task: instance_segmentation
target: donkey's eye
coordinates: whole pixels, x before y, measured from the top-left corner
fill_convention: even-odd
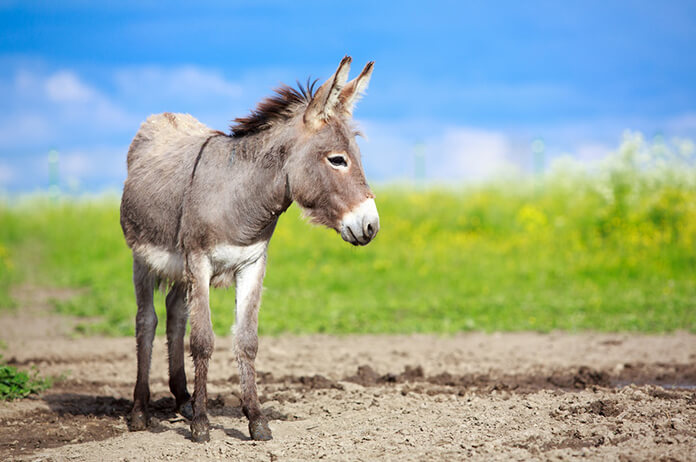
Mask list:
[[[327,158],[330,163],[333,167],[339,168],[348,166],[345,156],[341,155],[332,155]]]

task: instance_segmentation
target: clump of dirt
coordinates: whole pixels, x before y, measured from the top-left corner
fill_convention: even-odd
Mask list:
[[[223,396],[222,395],[218,395],[214,398],[209,398],[207,402],[207,405],[208,409],[223,409],[225,406],[225,400]]]
[[[345,377],[343,381],[355,383],[364,386],[373,386],[383,384],[388,384],[423,381],[425,377],[423,367],[419,365],[415,366],[406,365],[403,372],[398,374],[390,373],[379,375],[370,365],[362,365],[357,368],[356,374],[351,376]]]
[[[613,400],[607,400],[599,399],[588,404],[585,408],[587,412],[605,417],[614,417],[619,415],[622,411],[622,406],[619,405],[617,401]]]
[[[676,400],[685,399],[685,397],[682,393],[678,393],[673,391],[666,390],[661,387],[648,387],[647,392],[650,396],[662,399],[671,400]],[[696,394],[695,393],[691,395],[691,400]]]
[[[344,381],[355,383],[361,385],[365,387],[369,386],[373,386],[377,384],[380,378],[379,374],[371,367],[368,365],[362,365],[357,368],[357,371],[355,375],[344,378]]]
[[[322,389],[333,389],[342,390],[345,388],[338,383],[318,374],[311,376],[300,376],[297,380],[304,388],[309,390]]]
[[[574,430],[567,432],[567,437],[566,437],[557,442],[548,442],[543,445],[543,452],[556,449],[572,449],[576,450],[585,448],[598,447],[602,446],[606,441],[605,437],[601,435],[592,435],[584,436],[579,430]]]
[[[51,448],[92,441],[99,441],[112,438],[126,431],[125,426],[121,420],[114,416],[84,413],[57,413],[50,411],[38,411],[22,415],[15,418],[0,419],[0,455],[11,458],[25,454],[30,454],[39,449]]]
[[[615,382],[620,385],[655,385],[668,386],[669,388],[692,387],[696,384],[696,362],[690,363],[672,363],[658,362],[654,363],[634,362],[622,363],[620,370],[615,378]]]
[[[287,375],[277,378],[270,372],[262,371],[257,371],[257,384],[272,385],[277,385],[279,384],[289,386],[294,385],[298,385],[300,390],[329,389],[334,389],[343,390],[343,386],[337,382],[319,374],[315,374],[310,376],[301,376]],[[239,378],[237,375],[229,376],[228,382],[233,383],[239,383]]]
[[[550,383],[559,388],[566,389],[584,389],[590,386],[610,386],[611,382],[609,374],[607,372],[595,370],[584,366],[578,369],[576,373],[570,374],[566,372],[554,373],[548,379]]]

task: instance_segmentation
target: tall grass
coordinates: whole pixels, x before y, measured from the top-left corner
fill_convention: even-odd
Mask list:
[[[269,249],[269,262],[260,317],[260,331],[268,335],[283,332],[452,332],[464,330],[623,330],[657,332],[679,329],[696,330],[696,169],[689,158],[661,144],[647,144],[638,136],[632,136],[603,164],[590,169],[560,161],[543,177],[491,183],[460,189],[432,188],[418,191],[403,186],[377,189],[382,230],[376,240],[366,248],[352,248],[331,231],[306,224],[295,205],[282,217]],[[77,298],[56,304],[58,311],[88,318],[83,327],[86,332],[132,334],[135,308],[131,279],[131,259],[119,229],[117,198],[53,203],[36,198],[0,207],[0,271],[0,300],[7,299],[7,286],[29,279],[39,284],[84,288]],[[226,333],[234,320],[233,289],[212,291],[213,323],[217,333]],[[158,315],[164,320],[163,296],[158,294]]]

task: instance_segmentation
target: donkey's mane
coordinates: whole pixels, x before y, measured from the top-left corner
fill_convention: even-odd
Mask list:
[[[234,123],[230,126],[231,136],[237,137],[241,137],[258,133],[268,128],[278,121],[287,120],[293,116],[296,108],[301,105],[308,104],[311,100],[316,92],[315,88],[317,80],[311,81],[308,79],[306,85],[302,85],[298,80],[296,89],[284,84],[274,90],[275,94],[264,99],[251,112],[248,116],[234,119]]]

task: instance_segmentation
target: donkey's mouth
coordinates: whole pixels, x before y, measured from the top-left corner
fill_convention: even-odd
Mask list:
[[[375,204],[373,199],[368,199],[357,206],[352,210],[344,215],[340,223],[340,233],[343,240],[357,246],[360,245],[366,245],[373,240],[379,230],[379,218]]]
[[[360,242],[353,232],[349,227],[345,227],[343,232],[342,230],[341,234],[342,238],[347,242],[348,242],[356,246],[360,245],[364,245],[368,243],[367,242],[363,243]]]
[[[348,242],[355,246],[364,246],[370,243],[376,234],[373,229],[371,225],[368,224],[369,231],[362,233],[356,232],[350,227],[346,226],[342,226],[340,234],[344,241]]]

